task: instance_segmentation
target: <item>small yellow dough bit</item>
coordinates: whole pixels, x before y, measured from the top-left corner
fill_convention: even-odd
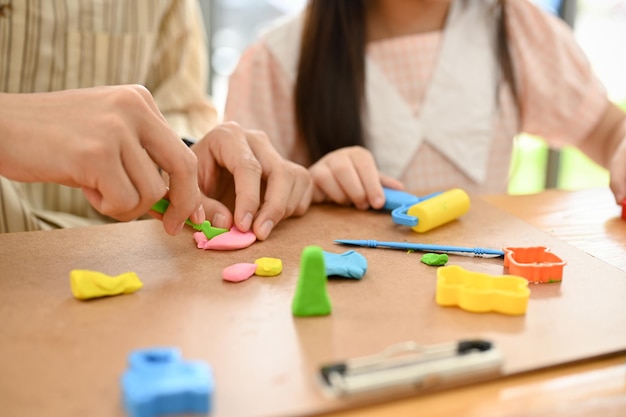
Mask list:
[[[279,258],[274,258],[264,257],[256,259],[254,263],[257,264],[255,275],[260,276],[270,277],[279,275],[282,271],[282,262]]]
[[[85,270],[72,270],[70,273],[70,283],[72,292],[75,298],[82,300],[101,297],[132,293],[143,287],[143,284],[134,272],[129,272],[121,274],[117,276],[110,276],[100,272]]]

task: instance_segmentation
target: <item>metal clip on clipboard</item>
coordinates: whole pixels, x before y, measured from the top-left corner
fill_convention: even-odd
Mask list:
[[[442,344],[425,346],[410,342],[394,345],[375,355],[361,357],[323,366],[320,370],[323,385],[334,395],[341,396],[400,386],[409,386],[419,389],[458,384],[463,381],[473,381],[484,378],[490,375],[499,374],[503,361],[501,353],[491,342],[482,340],[469,340]]]

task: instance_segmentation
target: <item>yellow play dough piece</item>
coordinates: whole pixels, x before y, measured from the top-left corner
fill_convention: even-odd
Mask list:
[[[72,270],[70,273],[70,283],[72,292],[75,298],[83,300],[94,298],[124,294],[130,294],[142,288],[143,284],[134,272],[129,272],[121,274],[117,276],[110,276],[99,272],[86,270]]]
[[[511,315],[522,315],[526,313],[530,292],[528,280],[520,276],[508,275],[496,276],[484,273],[469,271],[457,265],[438,267],[437,272],[436,303],[442,306],[457,306],[467,311],[478,313],[494,312]]]
[[[263,257],[255,260],[255,264],[257,264],[255,275],[268,277],[275,276],[279,275],[282,271],[282,262],[280,259],[276,258]]]

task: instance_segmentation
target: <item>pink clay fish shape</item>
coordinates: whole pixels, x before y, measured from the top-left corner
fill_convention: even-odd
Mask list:
[[[241,232],[234,226],[227,232],[216,236],[209,240],[202,232],[198,232],[194,233],[194,238],[199,249],[228,250],[234,250],[246,248],[253,244],[256,240],[256,235],[252,232]]]

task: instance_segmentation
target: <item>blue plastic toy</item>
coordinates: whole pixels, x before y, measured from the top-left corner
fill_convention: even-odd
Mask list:
[[[441,194],[443,192],[437,192],[420,197],[414,195],[403,191],[391,189],[383,187],[385,198],[385,205],[383,206],[383,210],[391,211],[392,218],[394,223],[414,227],[417,223],[417,218],[410,216],[406,212],[414,205]]]
[[[212,398],[214,390],[214,380],[211,368],[206,363],[198,361],[182,361],[179,349],[162,347],[133,351],[129,356],[129,368],[123,375],[121,379],[124,406],[128,415],[132,417],[151,417],[178,414],[208,414],[212,407]]]

